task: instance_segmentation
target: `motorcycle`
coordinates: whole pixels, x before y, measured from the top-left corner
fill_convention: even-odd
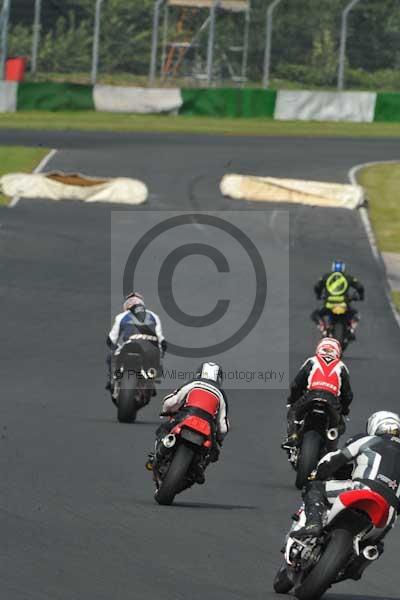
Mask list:
[[[117,417],[119,422],[124,423],[131,423],[135,422],[138,411],[148,404],[155,393],[155,384],[158,374],[157,369],[150,365],[147,356],[148,344],[151,344],[151,351],[155,351],[154,345],[157,341],[156,336],[133,335],[123,346],[117,355],[115,356],[116,362],[113,378],[111,397],[113,402],[117,408]]]
[[[176,423],[169,433],[156,445],[156,450],[153,462],[147,465],[148,469],[153,471],[153,478],[156,486],[155,499],[160,505],[171,505],[176,495],[196,483],[196,467],[200,466],[203,474],[210,458],[210,451],[212,447],[212,428],[209,420],[198,415],[189,413]]]
[[[339,414],[326,398],[313,397],[299,406],[295,416],[296,420],[298,439],[298,444],[294,447],[287,447],[288,460],[296,472],[296,479],[295,484],[298,489],[302,489],[307,481],[309,476],[316,467],[320,459],[328,452],[336,450],[339,437],[345,431]]]
[[[349,579],[358,580],[367,566],[379,558],[383,550],[383,544],[378,540],[388,520],[390,505],[378,492],[367,489],[358,489],[341,493],[335,501],[326,518],[322,533],[319,538],[309,537],[300,541],[292,536],[295,531],[303,527],[306,521],[303,507],[294,516],[294,523],[286,539],[284,550],[285,559],[274,580],[274,590],[278,593],[287,593],[292,590],[299,600],[317,600],[334,584]]]
[[[339,302],[331,307],[325,307],[327,312],[321,319],[318,325],[323,337],[331,337],[337,339],[341,344],[343,352],[347,348],[349,343],[355,338],[350,329],[350,320],[349,311],[351,302],[359,300],[359,295],[355,293],[347,296],[345,301]]]

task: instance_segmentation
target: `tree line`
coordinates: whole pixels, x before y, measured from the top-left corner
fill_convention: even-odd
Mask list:
[[[310,86],[334,86],[337,73],[341,13],[348,0],[283,0],[275,12],[272,51],[272,75],[275,80]],[[362,0],[350,15],[348,32],[347,65],[347,81],[354,87],[400,89],[400,77],[397,73],[400,65],[400,3],[396,0]],[[51,72],[90,71],[95,0],[42,0],[42,36],[39,54],[39,70]],[[142,75],[148,73],[154,0],[104,0],[101,39],[100,67],[103,72],[123,72]],[[33,0],[19,0],[11,3],[11,21],[9,45],[11,55],[29,55],[31,51]],[[261,81],[265,41],[266,0],[253,0],[252,4],[248,78],[255,82]],[[241,44],[244,20],[241,15],[222,13],[218,15],[217,33],[216,64],[224,56],[239,71],[240,53],[229,50]],[[198,11],[189,24],[195,30],[206,17],[205,11]],[[171,12],[169,37],[173,40],[176,35],[176,10]],[[203,59],[207,39],[204,35],[202,42]],[[223,69],[217,73],[227,73]]]

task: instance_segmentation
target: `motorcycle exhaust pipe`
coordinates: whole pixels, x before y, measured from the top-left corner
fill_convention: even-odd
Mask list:
[[[370,545],[372,546],[368,546],[363,549],[362,553],[365,559],[369,561],[374,561],[378,559],[380,554],[379,555],[378,547]]]
[[[173,447],[175,445],[176,441],[176,436],[173,434],[169,434],[163,438],[162,441],[163,444],[165,448],[169,449]]]
[[[338,439],[339,435],[338,429],[336,428],[332,428],[327,431],[327,436],[330,441],[334,441]]]

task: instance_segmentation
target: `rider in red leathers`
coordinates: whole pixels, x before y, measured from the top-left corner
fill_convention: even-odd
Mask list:
[[[342,416],[349,415],[349,407],[353,398],[353,394],[350,384],[348,369],[341,359],[342,352],[340,343],[332,338],[324,338],[319,343],[316,349],[316,354],[304,363],[291,385],[290,393],[287,403],[289,409],[287,417],[288,425],[287,438],[282,445],[282,449],[288,449],[297,445],[298,439],[296,421],[296,414],[300,406],[314,397],[325,398]]]

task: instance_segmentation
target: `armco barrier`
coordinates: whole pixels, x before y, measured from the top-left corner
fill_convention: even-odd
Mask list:
[[[8,112],[37,110],[50,111],[99,110],[113,112],[142,113],[172,113],[182,115],[243,118],[258,118],[288,120],[317,120],[368,122],[400,122],[400,93],[340,92],[278,91],[246,88],[178,89],[157,89],[128,87],[98,86],[48,82],[42,83],[32,83],[0,82],[0,112]]]

